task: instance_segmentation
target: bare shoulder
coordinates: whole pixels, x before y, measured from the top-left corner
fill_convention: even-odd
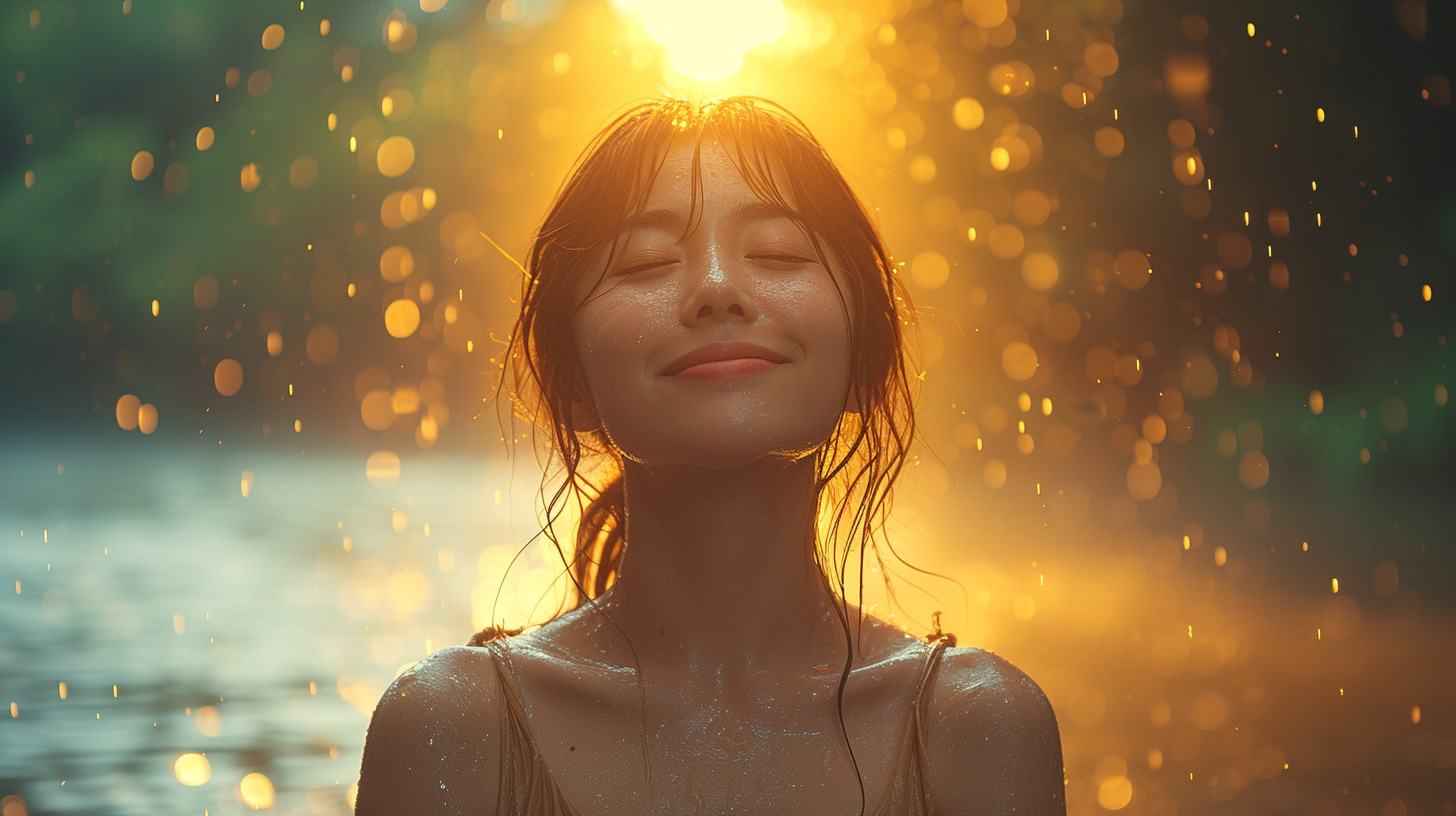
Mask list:
[[[998,655],[978,648],[952,646],[947,648],[942,656],[936,684],[936,697],[954,703],[971,696],[983,702],[998,697],[1004,706],[1043,708],[1050,717],[1050,708],[1043,692],[1028,675]]]
[[[1052,708],[1044,693],[1029,676],[998,655],[975,648],[949,647],[943,655],[929,703],[928,752],[937,810],[946,813],[1015,813],[1019,816],[1060,816],[1065,813],[1064,778],[1059,732]]]
[[[485,648],[451,647],[435,653],[400,675],[381,697],[370,722],[361,768],[356,813],[360,816],[384,816],[388,814],[462,814],[468,812],[494,812],[498,792],[500,755],[499,734],[502,694],[493,659]]]

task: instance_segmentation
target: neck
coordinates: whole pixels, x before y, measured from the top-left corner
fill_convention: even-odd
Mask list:
[[[641,659],[732,674],[829,664],[838,667],[845,652],[843,634],[830,595],[813,560],[817,503],[812,456],[792,462],[767,458],[736,469],[716,470],[679,465],[646,467],[628,460],[624,476],[626,504],[626,546],[617,581],[609,594],[612,614]]]

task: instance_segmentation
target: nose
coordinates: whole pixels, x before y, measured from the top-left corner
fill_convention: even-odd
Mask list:
[[[753,294],[751,276],[743,263],[729,256],[714,243],[705,248],[705,256],[698,265],[696,273],[688,277],[688,290],[683,306],[682,318],[685,325],[733,319],[750,323],[757,318],[759,310]]]

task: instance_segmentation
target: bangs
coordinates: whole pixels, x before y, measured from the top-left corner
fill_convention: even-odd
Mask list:
[[[840,260],[877,254],[860,225],[867,226],[868,217],[828,156],[803,124],[786,113],[767,110],[750,98],[732,97],[698,104],[684,99],[666,99],[640,105],[609,124],[585,151],[537,233],[543,244],[537,247],[544,266],[572,271],[571,279],[594,272],[604,275],[625,225],[644,210],[653,185],[671,153],[687,144],[693,147],[692,194],[683,239],[692,233],[701,215],[702,188],[700,155],[704,142],[721,143],[746,184],[757,197],[780,208],[806,233],[827,269],[825,243]],[[584,268],[587,258],[598,258],[605,249],[607,261],[595,270]]]

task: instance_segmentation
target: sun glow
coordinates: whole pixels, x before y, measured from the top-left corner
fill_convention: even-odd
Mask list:
[[[666,48],[668,60],[676,71],[699,81],[710,82],[726,79],[740,70],[743,64],[743,54],[749,49],[772,42],[783,36],[787,29],[787,15],[780,0],[720,0],[713,2],[702,0],[615,0],[616,8],[638,15],[651,38]]]

